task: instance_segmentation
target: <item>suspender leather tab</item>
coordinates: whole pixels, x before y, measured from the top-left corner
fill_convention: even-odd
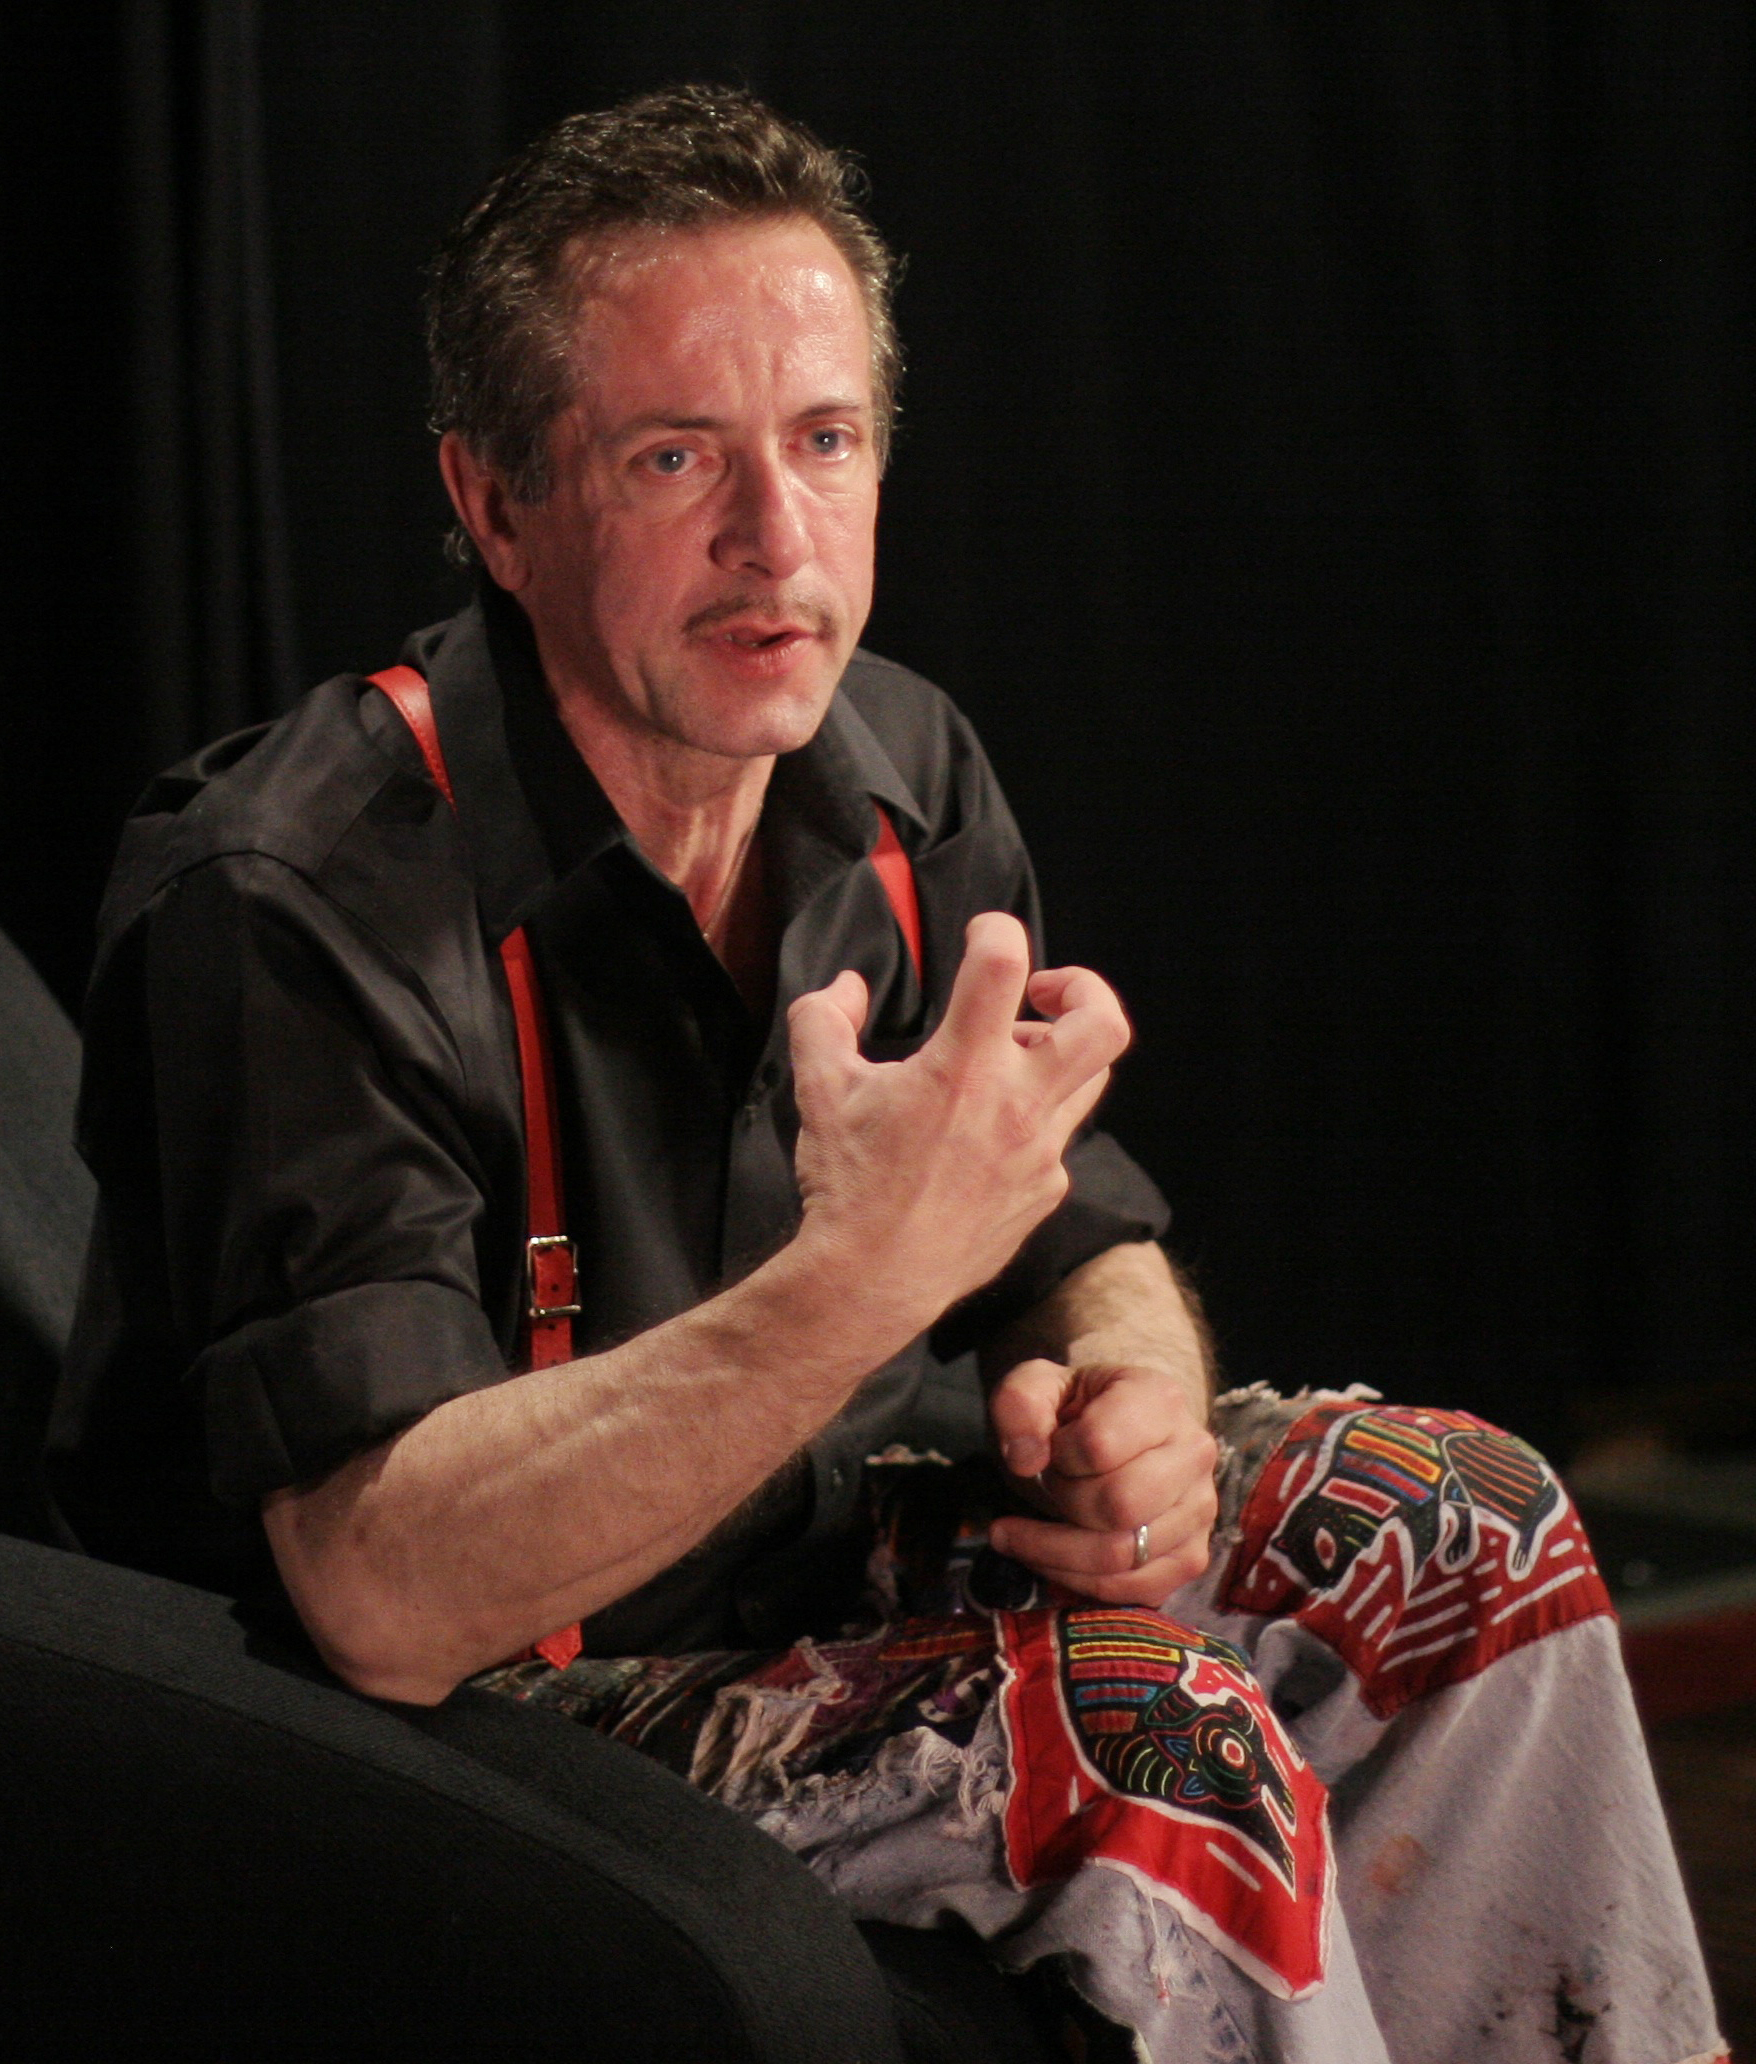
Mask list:
[[[531,1235],[527,1240],[527,1317],[532,1323],[579,1316],[581,1307],[577,1301],[577,1253],[573,1241],[565,1235]]]

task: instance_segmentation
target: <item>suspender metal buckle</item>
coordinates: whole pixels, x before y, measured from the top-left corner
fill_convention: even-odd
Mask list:
[[[534,1322],[579,1316],[582,1308],[577,1301],[578,1263],[576,1245],[566,1234],[534,1235],[526,1241],[527,1318]]]

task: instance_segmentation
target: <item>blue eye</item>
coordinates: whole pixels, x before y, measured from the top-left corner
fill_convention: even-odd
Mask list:
[[[819,455],[829,457],[839,456],[848,444],[848,436],[845,430],[831,427],[813,430],[810,441]]]
[[[665,448],[650,455],[650,463],[654,470],[668,476],[674,476],[684,470],[691,456],[686,448],[672,447]]]

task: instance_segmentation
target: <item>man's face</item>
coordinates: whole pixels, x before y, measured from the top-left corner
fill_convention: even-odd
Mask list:
[[[574,399],[550,427],[554,488],[545,504],[514,509],[527,576],[520,590],[559,692],[585,695],[620,728],[709,754],[745,758],[793,750],[814,734],[870,609],[878,484],[868,327],[852,271],[823,231],[805,220],[644,235],[594,264],[579,320]]]

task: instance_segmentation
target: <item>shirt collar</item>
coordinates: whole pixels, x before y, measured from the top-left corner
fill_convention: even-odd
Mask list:
[[[556,884],[618,844],[633,845],[628,832],[595,776],[569,739],[548,693],[527,619],[512,597],[483,580],[474,599],[456,618],[410,638],[400,658],[426,675],[461,830],[470,849],[484,925],[496,943],[526,919]],[[852,864],[865,858],[878,836],[874,801],[925,831],[925,815],[907,782],[844,690],[839,686],[821,725],[807,745],[777,760],[767,805]]]
[[[927,819],[912,790],[846,692],[844,677],[816,734],[804,747],[777,760],[773,784],[777,795],[801,804],[818,797],[847,811],[838,839],[853,856],[862,858],[872,849],[877,828],[871,802],[885,804],[893,815],[900,813],[925,832]]]

